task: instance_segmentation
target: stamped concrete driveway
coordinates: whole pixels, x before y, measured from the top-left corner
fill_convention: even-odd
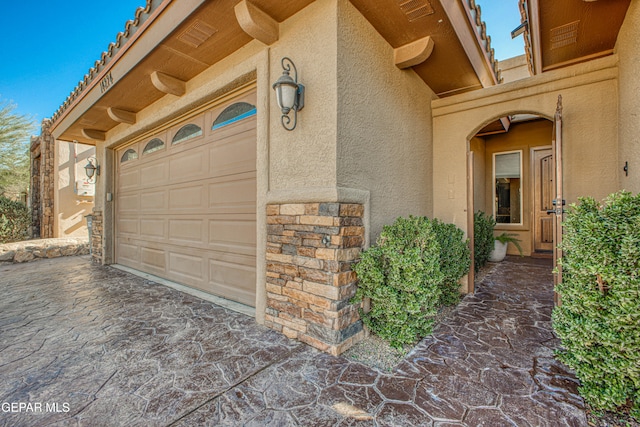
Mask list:
[[[576,394],[577,381],[565,367],[553,359],[552,349],[559,344],[550,330],[551,292],[548,284],[551,278],[547,267],[504,261],[487,277],[475,295],[467,296],[460,306],[391,373],[382,373],[346,359],[326,355],[256,324],[253,319],[180,292],[112,268],[91,265],[85,257],[69,257],[24,264],[0,265],[0,426],[121,426],[125,425],[228,426],[578,426],[587,425],[582,401]]]

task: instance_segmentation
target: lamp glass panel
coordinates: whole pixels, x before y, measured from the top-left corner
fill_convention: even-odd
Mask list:
[[[297,86],[294,86],[286,84],[283,84],[278,87],[279,96],[278,97],[278,104],[281,109],[285,109],[289,110],[292,109],[295,104],[297,90]]]

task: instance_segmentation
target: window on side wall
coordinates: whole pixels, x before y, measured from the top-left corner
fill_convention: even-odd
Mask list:
[[[510,152],[494,153],[493,158],[494,208],[493,212],[495,220],[499,224],[522,224],[522,151],[512,151]]]

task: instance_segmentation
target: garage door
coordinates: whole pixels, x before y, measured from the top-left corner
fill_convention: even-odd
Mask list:
[[[256,123],[255,91],[200,114],[135,144],[127,146],[117,151],[116,231],[116,263],[123,265],[249,305],[255,306],[256,214]]]

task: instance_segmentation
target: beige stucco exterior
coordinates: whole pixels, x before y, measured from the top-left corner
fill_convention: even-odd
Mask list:
[[[501,71],[501,75],[503,79],[503,83],[506,83],[530,77],[530,73],[528,67],[525,55],[520,55],[515,57],[510,58],[500,61],[499,64]]]
[[[394,50],[372,27],[349,1],[339,0],[338,66],[337,81],[339,93],[337,115],[337,179],[339,187],[361,189],[371,193],[371,222],[368,233],[373,242],[384,225],[392,223],[398,216],[419,215],[432,215],[431,164],[428,160],[432,151],[431,100],[436,97],[431,90],[411,69],[401,70],[390,61]]]
[[[56,164],[55,173],[54,207],[55,211],[54,224],[54,237],[88,237],[88,231],[85,216],[91,214],[94,206],[94,195],[85,195],[82,188],[77,188],[78,182],[86,183],[87,179],[84,167],[88,163],[88,158],[95,155],[95,147],[84,144],[59,141],[55,145],[56,149],[55,160]]]
[[[640,58],[638,52],[638,40],[640,40],[640,2],[632,1],[630,5],[624,22],[619,34],[615,50],[619,59],[619,115],[618,119],[619,133],[619,153],[618,166],[619,186],[634,193],[640,192],[640,179],[638,179],[640,168]],[[625,175],[622,169],[626,161],[629,166],[629,176]]]

